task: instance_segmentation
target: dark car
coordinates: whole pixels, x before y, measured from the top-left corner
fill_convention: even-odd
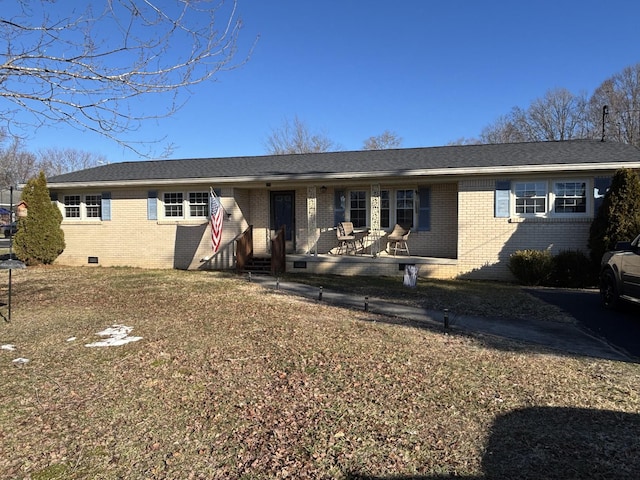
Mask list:
[[[5,238],[9,238],[9,237],[14,235],[17,231],[17,224],[16,222],[12,222],[12,223],[4,225],[2,225],[2,231]]]
[[[617,244],[615,250],[608,252],[602,257],[600,279],[600,291],[603,305],[608,308],[615,308],[621,300],[640,303],[640,235],[631,242],[621,242]]]

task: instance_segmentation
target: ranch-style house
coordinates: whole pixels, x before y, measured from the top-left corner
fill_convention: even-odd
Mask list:
[[[48,178],[49,193],[62,212],[66,247],[56,263],[68,265],[130,266],[148,268],[205,269],[250,269],[266,258],[274,271],[370,275],[401,275],[406,265],[418,266],[420,276],[442,278],[512,279],[507,265],[510,254],[520,249],[586,250],[590,224],[615,171],[620,168],[640,169],[640,150],[632,146],[608,141],[571,141],[454,146],[248,157],[142,161],[109,164]],[[210,190],[216,193],[224,210],[221,245],[217,253],[212,251],[209,203]]]

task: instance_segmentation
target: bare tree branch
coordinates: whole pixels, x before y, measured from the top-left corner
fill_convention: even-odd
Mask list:
[[[306,124],[296,116],[292,122],[286,118],[281,127],[273,129],[271,134],[265,141],[267,153],[275,155],[302,153],[315,153],[326,152],[332,150],[338,150],[340,147],[331,140],[324,134],[314,134],[310,132]]]
[[[385,130],[382,134],[370,137],[363,142],[363,150],[378,150],[398,148],[402,145],[402,138],[398,134],[394,132],[389,130]]]
[[[591,117],[595,119],[598,130],[602,131],[602,110],[604,106],[608,106],[605,126],[606,138],[612,140],[630,144],[640,147],[640,63],[628,67],[604,81],[596,90],[590,100]]]
[[[108,163],[107,158],[102,154],[71,148],[47,148],[41,150],[36,154],[26,149],[24,140],[18,137],[9,137],[4,131],[0,129],[0,189],[4,189],[21,184],[25,184],[29,180],[37,176],[42,171],[47,177]]]
[[[4,144],[10,139],[0,131],[0,189],[7,189],[11,186],[15,186],[20,183],[24,183],[34,176],[38,174],[38,168],[36,156],[24,148],[23,142],[20,138],[14,137],[9,141],[8,146]]]
[[[560,88],[548,91],[544,97],[534,100],[526,110],[515,106],[508,115],[500,117],[493,123],[483,129],[480,140],[484,143],[505,143],[529,141],[538,141],[600,138],[629,144],[640,147],[640,63],[625,68],[602,82],[588,100],[585,94],[575,95],[564,89]]]
[[[72,148],[47,148],[38,151],[37,156],[38,170],[44,172],[46,177],[57,175],[69,172],[88,168],[108,163],[107,158],[102,154],[95,153]]]
[[[113,0],[89,2],[83,10],[74,9],[74,2],[52,2],[42,0],[21,3],[10,16],[5,10],[0,16],[0,36],[5,46],[0,56],[0,103],[0,116],[9,128],[21,130],[61,122],[105,136],[139,153],[134,142],[122,138],[126,134],[135,132],[145,120],[167,117],[176,112],[186,100],[190,87],[215,78],[216,74],[236,68],[246,62],[250,54],[236,63],[238,37],[242,24],[236,14],[237,4],[235,0],[228,5],[222,0],[218,4],[205,0]],[[158,96],[157,101],[144,103],[147,109],[152,104],[166,104],[165,108],[142,111],[131,106],[132,99]],[[30,113],[30,119],[24,119],[24,112]]]
[[[485,143],[504,143],[546,141],[558,141],[593,137],[593,127],[588,116],[586,95],[575,95],[563,88],[548,90],[544,96],[533,101],[526,110],[515,106],[508,115],[500,117],[492,124],[484,128],[481,134],[481,140]]]

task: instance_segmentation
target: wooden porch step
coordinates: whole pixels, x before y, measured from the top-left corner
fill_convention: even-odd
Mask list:
[[[249,261],[247,262],[244,269],[242,273],[248,273],[250,272],[256,274],[271,274],[271,258],[267,257],[254,257]]]

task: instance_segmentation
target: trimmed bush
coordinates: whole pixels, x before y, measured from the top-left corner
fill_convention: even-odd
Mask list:
[[[597,284],[593,266],[588,256],[580,250],[571,251],[572,250],[562,251],[553,257],[553,269],[550,284],[557,287],[578,288],[583,288]]]
[[[546,250],[521,250],[515,252],[510,256],[508,266],[510,270],[520,283],[531,286],[547,284],[551,276],[553,269],[553,258],[550,252]]]
[[[28,205],[28,216],[18,219],[18,229],[14,239],[14,245],[16,256],[28,265],[51,264],[63,251],[65,247],[64,234],[61,228],[62,215],[58,207],[52,203],[44,174],[41,172],[39,176],[28,181],[22,193],[22,199]]]

